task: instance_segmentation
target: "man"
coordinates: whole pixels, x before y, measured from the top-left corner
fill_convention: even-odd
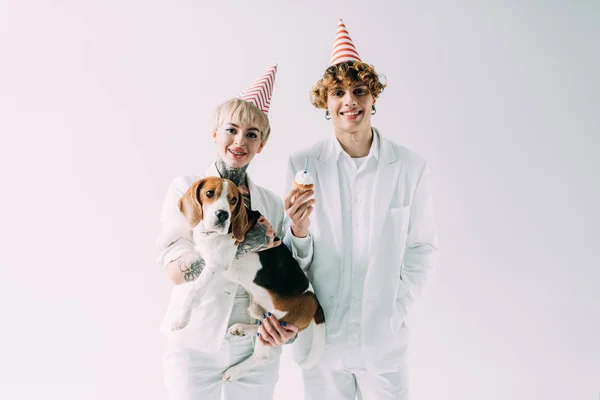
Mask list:
[[[340,20],[330,65],[311,92],[312,104],[325,110],[325,118],[333,123],[334,135],[290,156],[286,181],[292,184],[295,173],[306,168],[314,173],[314,202],[309,231],[314,244],[312,263],[305,269],[324,310],[328,333],[326,349],[317,366],[303,372],[306,399],[399,399],[408,399],[408,369],[406,361],[408,334],[406,319],[408,309],[425,285],[429,273],[438,260],[437,230],[433,215],[429,173],[424,159],[406,148],[388,140],[376,129],[371,126],[371,116],[376,113],[375,103],[384,87],[373,67],[362,62],[342,21]],[[300,335],[295,345],[305,352],[311,341]]]

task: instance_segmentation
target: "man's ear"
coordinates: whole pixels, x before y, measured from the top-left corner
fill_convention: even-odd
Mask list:
[[[236,245],[242,242],[248,229],[248,218],[243,199],[241,192],[236,187],[238,199],[239,199],[234,210],[231,223],[232,227],[232,232],[233,236],[236,241]]]
[[[200,199],[200,191],[205,181],[203,178],[193,184],[184,194],[179,201],[179,209],[191,226],[194,227],[201,221],[203,216],[202,205]]]

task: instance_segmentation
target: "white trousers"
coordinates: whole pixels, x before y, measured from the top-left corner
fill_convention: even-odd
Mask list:
[[[326,350],[317,365],[310,370],[302,370],[305,394],[305,400],[356,400],[409,400],[409,375],[406,363],[398,366],[398,370],[393,372],[380,374],[368,371],[363,364],[357,348],[337,356]]]
[[[237,381],[227,382],[222,379],[222,374],[230,367],[237,364],[251,356],[254,350],[255,337],[251,336],[233,336],[226,333],[222,348],[216,356],[199,351],[182,347],[172,340],[168,340],[163,360],[166,387],[169,400],[266,400],[273,399],[274,386],[278,379],[281,348],[274,349],[273,354],[274,360],[250,370]],[[235,322],[249,323],[253,321],[247,314],[248,299],[237,297],[235,303],[234,308],[229,321],[229,325]]]

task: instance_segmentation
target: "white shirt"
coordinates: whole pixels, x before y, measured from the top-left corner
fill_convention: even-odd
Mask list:
[[[338,157],[337,161],[342,212],[343,241],[342,260],[342,279],[337,308],[331,322],[327,321],[331,326],[328,344],[338,350],[357,349],[361,343],[360,332],[361,310],[363,298],[363,287],[369,262],[369,256],[368,252],[369,240],[368,232],[374,195],[373,190],[379,155],[379,137],[374,134],[370,151],[366,157],[358,158],[351,158],[342,148],[339,142],[335,139],[335,147]]]

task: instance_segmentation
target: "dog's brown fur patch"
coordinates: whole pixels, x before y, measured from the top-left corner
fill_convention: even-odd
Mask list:
[[[292,324],[298,328],[299,332],[307,328],[313,318],[317,324],[324,322],[324,318],[323,311],[314,293],[312,292],[306,292],[299,296],[287,299],[273,294],[271,293],[272,302],[276,310],[288,313],[280,321]]]
[[[325,322],[324,312],[320,304],[318,304],[317,310],[314,316],[314,321],[315,319],[316,324],[321,324]]]

